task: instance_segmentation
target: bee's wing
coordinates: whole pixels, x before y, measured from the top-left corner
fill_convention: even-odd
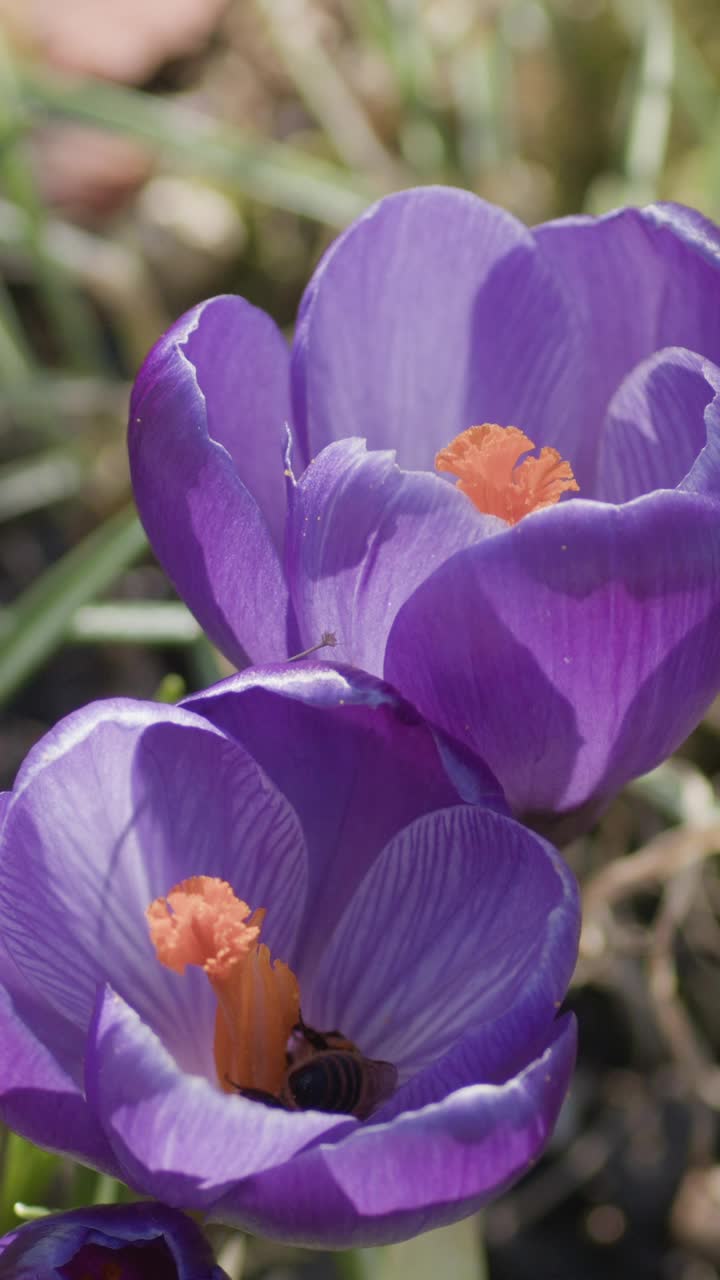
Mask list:
[[[365,1118],[382,1102],[392,1094],[397,1086],[398,1075],[396,1067],[391,1063],[381,1060],[365,1059],[363,1064],[364,1070],[364,1084],[360,1103],[354,1113],[361,1119]]]

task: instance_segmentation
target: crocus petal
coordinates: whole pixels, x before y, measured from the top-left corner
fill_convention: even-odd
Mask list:
[[[182,977],[157,962],[145,918],[146,907],[184,878],[201,872],[230,880],[239,895],[256,907],[274,903],[265,937],[281,956],[290,950],[304,904],[305,865],[302,835],[292,810],[237,742],[230,742],[204,720],[176,708],[120,701],[96,704],[68,718],[31,753],[17,781],[3,831],[3,852],[0,864],[0,927],[9,953],[42,998],[80,1030],[88,1025],[99,980],[111,980],[157,1031],[186,1068],[215,1076],[212,1052],[215,1000],[201,970],[190,969]]]
[[[207,1080],[182,1071],[150,1029],[116,993],[107,988],[99,995],[96,1013],[89,1033],[86,1060],[86,1093],[89,1102],[112,1147],[126,1181],[143,1192],[177,1206],[205,1209],[234,1183],[252,1173],[285,1161],[306,1145],[334,1132],[350,1131],[359,1123],[346,1115],[332,1116],[316,1112],[287,1112],[223,1092]]]
[[[715,504],[683,492],[662,492],[619,507],[576,500],[526,518],[514,528],[453,557],[418,589],[399,613],[388,643],[385,675],[429,717],[454,732],[483,755],[500,778],[515,812],[546,813],[570,810],[610,795],[630,777],[644,772],[671,753],[696,724],[720,685],[720,525]]]
[[[173,1275],[178,1280],[227,1280],[225,1272],[215,1265],[209,1244],[196,1224],[187,1216],[160,1204],[143,1203],[123,1205],[100,1205],[47,1216],[26,1224],[0,1240],[0,1280],[49,1280],[50,1276],[68,1274],[62,1268],[71,1263],[85,1246],[92,1245],[119,1252],[131,1247],[134,1262],[132,1274],[154,1277]]]
[[[370,448],[395,447],[400,466],[431,470],[435,453],[462,430],[481,422],[516,423],[531,434],[560,413],[570,336],[565,305],[526,228],[514,218],[465,191],[428,187],[391,195],[373,207],[335,242],[317,268],[303,300],[295,337],[292,369],[294,426],[311,457],[333,438],[365,436]]]
[[[621,503],[657,489],[677,487],[688,476],[712,435],[716,453],[719,415],[716,400],[720,384],[720,368],[696,353],[680,348],[671,348],[654,354],[635,368],[625,379],[611,400],[602,433],[598,469],[597,496],[608,502]],[[720,497],[720,474],[712,467],[713,477],[708,476],[708,458],[706,454],[703,470]]]
[[[137,505],[154,550],[178,590],[217,645],[238,665],[244,665],[246,652],[270,659],[286,656],[286,589],[277,549],[284,521],[283,447],[287,407],[287,356],[283,341],[268,317],[238,298],[218,298],[183,316],[151,350],[135,382],[129,421],[130,462]]]
[[[390,1125],[364,1125],[344,1141],[316,1146],[286,1164],[241,1182],[215,1209],[212,1215],[262,1234],[314,1247],[363,1247],[394,1242],[467,1216],[512,1183],[540,1154],[551,1133],[568,1084],[575,1058],[575,1027],[573,1019],[563,1019],[545,1053],[514,1078],[501,1085],[480,1085],[457,1091],[441,1103],[396,1119]]]
[[[720,309],[716,301],[720,284],[720,241],[717,228],[683,206],[660,204],[641,209],[622,209],[600,218],[580,216],[561,219],[535,228],[533,233],[547,267],[563,291],[578,342],[578,355],[564,388],[568,409],[575,423],[576,440],[565,445],[576,473],[581,472],[581,491],[586,498],[596,496],[592,475],[599,431],[611,397],[628,373],[658,349],[672,346],[685,347],[720,363]]]
[[[183,354],[195,371],[198,387],[204,399],[208,436],[228,451],[241,480],[254,497],[274,535],[277,547],[283,546],[285,485],[283,471],[286,425],[290,420],[289,349],[285,339],[270,317],[238,296],[228,295],[206,301],[191,311],[186,319]]]
[[[304,831],[308,860],[307,908],[291,958],[294,967],[318,954],[360,881],[388,841],[418,815],[465,800],[506,811],[505,800],[487,766],[472,756],[463,757],[391,688],[361,671],[310,663],[245,671],[183,704],[243,744],[296,811]]]
[[[720,368],[708,361],[704,361],[702,368],[703,377],[713,393],[713,398],[707,405],[704,412],[705,440],[688,473],[678,486],[681,490],[709,497],[717,501],[720,497]]]
[[[78,1083],[63,1068],[57,1057],[72,1058],[72,1027],[26,992],[10,961],[0,952],[0,1118],[5,1125],[43,1147],[64,1152],[107,1172],[116,1173],[117,1169],[111,1150],[88,1107]],[[38,1039],[31,1028],[43,1027],[53,1048]]]
[[[511,819],[466,806],[420,817],[389,844],[358,888],[327,946],[310,989],[303,996],[303,1014],[312,1026],[343,1028],[367,1056],[391,1061],[405,1079],[441,1056],[468,1033],[493,1035],[493,1025],[522,1006],[530,1032],[539,1022],[546,1034],[573,973],[577,950],[579,911],[574,878],[552,847]],[[512,1017],[513,1029],[528,1046],[520,1020]],[[506,1043],[507,1056],[515,1054],[515,1045]]]
[[[480,516],[465,496],[438,476],[416,472],[401,472],[388,452],[367,452],[363,441],[343,439],[327,447],[314,460],[293,491],[290,505],[286,566],[302,648],[316,644],[326,631],[335,634],[332,661],[347,662],[381,675],[388,632],[400,605],[427,576],[454,552],[505,526],[500,520]]]

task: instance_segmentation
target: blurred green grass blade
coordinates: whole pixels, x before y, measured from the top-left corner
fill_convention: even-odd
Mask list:
[[[384,146],[360,100],[355,94],[334,59],[306,22],[288,22],[286,13],[277,7],[276,0],[255,0],[255,4],[265,24],[273,43],[309,112],[318,122],[340,158],[352,169],[384,176],[392,186],[409,181],[409,175],[403,174],[400,164]]]
[[[223,669],[220,656],[206,636],[202,633],[189,649],[188,656],[195,687],[201,689],[211,686],[230,673],[228,668]]]
[[[469,177],[469,185],[473,185],[472,176],[497,167],[504,162],[514,163],[521,151],[517,135],[513,108],[518,92],[515,50],[510,35],[511,9],[503,9],[498,15],[497,23],[488,25],[471,40],[463,40],[455,50],[449,69],[454,101],[458,115],[458,146],[461,172]]]
[[[352,6],[352,22],[382,54],[393,80],[393,92],[399,99],[398,142],[405,170],[416,175],[414,181],[434,182],[450,179],[450,141],[443,113],[437,101],[437,85],[440,74],[439,63],[430,29],[419,17],[417,0],[366,0],[363,6]]]
[[[675,21],[676,90],[678,100],[702,139],[707,136],[716,136],[718,101],[718,85],[713,74],[684,27],[676,16]]]
[[[100,1176],[96,1171],[88,1167],[79,1165],[69,1157],[65,1157],[63,1173],[64,1190],[63,1201],[63,1209],[81,1208],[93,1202],[98,1180]]]
[[[33,357],[20,323],[12,297],[4,281],[0,277],[0,377],[5,384],[25,379],[33,366]]]
[[[87,464],[69,448],[49,450],[0,466],[0,523],[75,496],[80,492],[86,473]]]
[[[716,77],[700,51],[692,41],[687,31],[676,19],[677,97],[680,105],[694,126],[701,144],[698,154],[702,159],[700,171],[701,183],[710,212],[715,216],[720,199],[720,109],[718,105],[719,88]]]
[[[371,1250],[355,1250],[339,1251],[334,1254],[334,1267],[339,1280],[371,1280],[372,1275],[371,1266]]]
[[[13,1133],[6,1133],[4,1144],[2,1178],[2,1187],[0,1193],[0,1234],[18,1226],[14,1208],[17,1202],[33,1204],[41,1203],[47,1198],[47,1193],[61,1166],[61,1157],[42,1150]]]
[[[433,46],[427,26],[419,18],[417,0],[381,0],[375,7],[374,26],[379,38],[379,43],[394,73],[396,84],[404,99],[405,107],[424,104],[428,97],[428,88],[436,81],[436,70]]]
[[[86,643],[122,643],[170,646],[191,644],[202,636],[200,626],[182,603],[173,601],[116,601],[82,606],[69,621],[66,633],[67,640]]]
[[[242,1280],[245,1274],[245,1267],[247,1255],[247,1240],[240,1232],[231,1232],[223,1242],[216,1248],[217,1260],[218,1265],[230,1280]],[[275,1274],[279,1280],[281,1275],[288,1273],[275,1271]]]
[[[13,1207],[13,1211],[16,1217],[24,1222],[36,1220],[50,1215],[54,1211],[43,1206],[33,1205],[27,1204],[21,1201],[17,1201]]]
[[[93,1204],[115,1204],[119,1202],[123,1199],[124,1185],[110,1175],[106,1174],[99,1174],[97,1178],[93,1199]]]
[[[53,334],[69,368],[81,373],[97,369],[103,362],[102,347],[93,317],[82,296],[77,292],[65,267],[48,248],[45,215],[26,160],[18,148],[0,160],[0,172],[5,193],[25,216],[26,235],[24,245],[32,262],[33,276],[43,301]]]
[[[483,1245],[479,1219],[475,1217],[430,1232],[401,1244],[389,1246],[382,1250],[380,1265],[375,1273],[377,1280],[435,1280],[443,1274],[455,1280],[487,1280],[488,1274],[485,1263]]]
[[[672,822],[687,823],[699,825],[717,820],[720,809],[712,781],[690,762],[680,759],[670,758],[645,775],[631,781],[627,788],[628,792],[639,796],[659,810]]]
[[[89,429],[97,420],[108,421],[120,431],[126,423],[129,384],[97,378],[56,376],[40,368],[33,378],[11,383],[0,384],[0,434],[17,426],[29,426],[66,447],[69,440],[86,439]],[[2,237],[2,229],[0,224],[0,241]]]
[[[161,149],[190,172],[210,175],[243,194],[269,204],[316,219],[333,226],[345,226],[362,212],[381,189],[362,183],[338,167],[268,138],[256,139],[236,128],[224,126],[177,101],[164,100],[136,90],[93,80],[67,81],[34,68],[25,70],[22,81],[27,103],[37,112],[63,116],[130,135]]]
[[[436,1280],[441,1275],[453,1280],[490,1280],[486,1263],[480,1218],[475,1216],[449,1226],[432,1231],[403,1243],[382,1248],[349,1251],[336,1255],[336,1267],[343,1280]]]
[[[146,538],[134,509],[132,505],[117,513],[43,574],[6,613],[0,635],[0,702],[5,702],[63,641],[74,614],[107,587],[146,547]]]
[[[26,231],[25,246],[32,261],[33,274],[57,343],[70,367],[80,372],[87,372],[101,364],[103,357],[102,347],[94,318],[83,297],[75,288],[69,274],[48,249],[45,212],[26,151],[25,131],[28,124],[26,108],[13,61],[0,29],[0,178],[5,196],[24,213]]]
[[[78,297],[86,294],[100,308],[105,324],[111,323],[113,340],[119,347],[128,368],[135,368],[142,360],[148,349],[170,322],[142,254],[132,246],[76,226],[52,214],[44,217],[44,250],[59,272],[71,278]],[[34,260],[29,246],[32,239],[31,221],[26,210],[0,197],[0,251],[29,276],[33,274]],[[104,351],[99,350],[88,372],[103,374]]]
[[[672,111],[672,99],[675,64],[674,31],[672,8],[665,0],[645,0],[645,19],[638,78],[626,137],[624,166],[633,199],[639,202],[656,199],[666,156]]]

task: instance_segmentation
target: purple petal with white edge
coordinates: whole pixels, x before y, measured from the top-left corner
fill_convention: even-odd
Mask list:
[[[133,1264],[127,1274],[152,1276],[154,1280],[217,1280],[227,1280],[225,1272],[215,1264],[210,1246],[197,1225],[185,1215],[160,1204],[142,1203],[123,1205],[99,1205],[46,1216],[22,1226],[0,1240],[0,1280],[35,1280],[69,1274],[61,1269],[74,1261],[81,1266],[82,1250],[88,1245],[113,1252],[124,1274],[123,1259]]]
[[[284,540],[285,482],[283,462],[286,425],[290,420],[290,352],[287,342],[269,315],[237,296],[226,295],[205,301],[193,310],[197,320],[183,344],[183,354],[195,370],[198,386],[204,398],[208,436],[224,447],[233,459],[238,475],[257,502],[280,549]]]
[[[310,663],[247,671],[187,700],[184,705],[241,742],[290,802],[302,823],[308,854],[307,910],[298,932],[299,948],[293,952],[292,964],[308,966],[320,950],[366,872],[389,840],[418,815],[466,801],[506,811],[505,801],[493,776],[482,762],[468,754],[464,757],[418,715],[417,711],[389,687],[360,670]]]
[[[0,863],[0,927],[7,949],[25,978],[54,1009],[82,1030],[90,1021],[98,983],[109,980],[158,1033],[185,1068],[214,1077],[213,1042],[215,999],[202,971],[190,967],[182,977],[157,962],[144,913],[148,905],[187,877],[202,873],[228,879],[237,893],[253,907],[273,903],[264,937],[280,956],[290,951],[303,908],[306,869],[302,834],[291,808],[238,743],[227,740],[205,720],[177,708],[118,700],[94,705],[69,717],[32,752],[19,776],[3,830]]]
[[[502,521],[479,514],[465,496],[438,476],[420,472],[401,472],[390,452],[368,452],[362,440],[342,440],[328,446],[313,461],[291,494],[286,558],[287,576],[303,649],[317,643],[325,632],[335,633],[337,641],[331,652],[333,661],[350,663],[381,676],[388,633],[399,607],[425,578],[453,552],[505,527]]]
[[[704,410],[705,440],[687,475],[683,479],[678,487],[682,490],[720,500],[720,367],[706,360],[702,367],[702,375],[713,396]]]
[[[678,205],[658,204],[642,209],[622,209],[599,218],[583,216],[564,218],[532,230],[543,259],[562,289],[578,340],[579,353],[564,389],[568,411],[575,423],[575,438],[568,437],[564,449],[580,479],[582,496],[595,497],[593,446],[613,394],[632,369],[662,347],[685,347],[720,363],[720,231],[692,211]]]
[[[453,557],[417,590],[398,615],[388,643],[385,675],[427,715],[481,753],[498,775],[515,813],[556,814],[609,798],[623,784],[668,756],[695,726],[720,686],[720,526],[716,505],[692,494],[664,491],[619,507],[576,500],[529,516],[512,529]]]
[[[184,1208],[205,1209],[241,1178],[284,1162],[309,1143],[357,1127],[358,1122],[346,1115],[332,1116],[318,1112],[289,1112],[223,1092],[206,1079],[183,1072],[137,1013],[109,988],[100,993],[88,1040],[86,1063],[86,1095],[111,1145],[125,1180],[142,1192]]]
[[[718,420],[717,393],[720,388],[720,369],[696,353],[680,348],[669,348],[656,353],[640,364],[626,377],[611,400],[603,428],[598,465],[597,496],[607,502],[621,503],[657,489],[674,488],[686,479],[711,437],[717,453]],[[710,491],[720,496],[720,475],[715,464],[712,468]],[[703,471],[708,471],[706,454]]]
[[[153,549],[181,595],[215,643],[238,665],[244,665],[246,652],[269,660],[286,657],[287,591],[277,549],[284,524],[284,431],[287,414],[287,355],[284,342],[268,317],[239,298],[220,298],[201,305],[182,317],[151,350],[136,380],[130,407],[129,430],[130,463],[136,502]]]
[[[575,880],[557,853],[539,837],[511,819],[467,805],[423,816],[394,838],[364,878],[328,942],[310,988],[303,991],[303,1014],[311,1026],[340,1027],[368,1056],[393,1062],[403,1082],[449,1051],[468,1034],[492,1036],[495,1023],[522,1011],[526,1019],[510,1017],[527,1062],[527,1042],[538,1025],[546,1037],[575,966],[579,929],[579,905]],[[478,1074],[461,1083],[475,1083],[483,1077]]]
[[[399,1117],[388,1125],[364,1125],[344,1141],[316,1146],[284,1165],[245,1180],[214,1208],[213,1217],[256,1232],[302,1245],[331,1248],[372,1246],[395,1242],[468,1216],[515,1181],[541,1153],[552,1131],[569,1082],[575,1056],[576,1034],[573,1018],[560,1020],[545,1052],[516,1077],[500,1085],[478,1085],[458,1091],[436,1105]]]
[[[544,440],[563,407],[562,385],[572,339],[563,298],[536,249],[531,233],[510,215],[467,192],[443,187],[426,187],[394,194],[380,201],[338,238],[318,266],[303,299],[293,347],[292,374],[294,426],[310,457],[335,438],[365,436],[370,449],[395,447],[401,466],[431,471],[436,452],[462,431],[481,422],[517,423],[530,433],[540,431]]]

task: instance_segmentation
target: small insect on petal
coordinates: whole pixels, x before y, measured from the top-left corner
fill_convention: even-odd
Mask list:
[[[288,1106],[299,1109],[312,1109],[332,1113],[351,1114],[362,1120],[366,1118],[381,1102],[391,1095],[397,1084],[397,1069],[388,1062],[366,1058],[357,1052],[331,1050],[319,1053],[289,1070],[281,1096]]]
[[[349,1114],[363,1120],[396,1089],[397,1083],[397,1069],[390,1063],[365,1057],[357,1046],[338,1030],[318,1031],[306,1023],[301,1014],[288,1043],[288,1069],[280,1097],[290,1109],[313,1109],[332,1113]]]

